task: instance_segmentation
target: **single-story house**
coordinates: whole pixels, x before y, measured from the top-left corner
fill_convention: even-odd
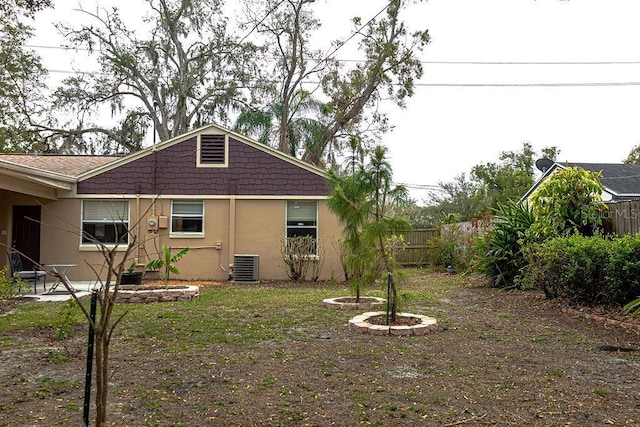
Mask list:
[[[549,167],[544,170],[542,175],[537,181],[524,195],[521,200],[528,200],[540,185],[543,182],[551,175],[559,169],[566,169],[567,166],[572,167],[578,167],[593,172],[601,172],[601,182],[604,187],[602,198],[604,202],[612,202],[616,201],[640,199],[640,164],[606,163],[566,163],[554,162]]]
[[[177,265],[181,273],[178,279],[228,280],[230,266],[236,258],[256,265],[260,280],[286,279],[287,275],[281,252],[285,237],[311,235],[317,239],[316,258],[323,257],[322,280],[341,275],[339,256],[332,241],[342,234],[338,218],[327,207],[328,190],[325,171],[219,126],[209,125],[127,156],[76,156],[21,154],[0,154],[0,244],[6,249],[13,246],[41,264],[78,264],[68,273],[71,280],[95,280],[93,268],[102,264],[102,256],[86,234],[112,246],[128,227],[138,240],[131,257],[140,271],[150,259],[157,258],[164,243],[176,251],[188,246],[191,250]],[[121,249],[131,242],[127,239]]]

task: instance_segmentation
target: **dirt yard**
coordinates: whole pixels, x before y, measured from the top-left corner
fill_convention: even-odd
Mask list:
[[[109,422],[118,426],[341,426],[371,425],[442,426],[475,425],[508,426],[565,426],[640,425],[640,339],[638,323],[605,322],[594,310],[568,311],[534,291],[502,292],[477,286],[462,279],[443,288],[442,276],[419,274],[410,277],[412,298],[404,308],[437,318],[444,327],[440,333],[419,337],[367,336],[348,330],[347,319],[356,314],[321,308],[323,298],[337,291],[315,285],[263,285],[253,296],[247,286],[238,289],[227,285],[202,289],[199,302],[148,304],[137,310],[135,304],[116,336],[112,347]],[[85,356],[86,326],[77,326],[73,340],[54,341],[54,328],[48,326],[10,331],[1,338],[0,358],[0,426],[60,426],[81,425]],[[260,304],[261,292],[269,293],[272,286],[282,298],[273,303]],[[14,305],[12,310],[25,310],[27,302]],[[296,298],[304,299],[308,304],[298,304]]]

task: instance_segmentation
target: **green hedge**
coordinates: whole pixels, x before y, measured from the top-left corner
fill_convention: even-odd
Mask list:
[[[521,287],[520,277],[521,273],[527,264],[523,253],[523,245],[527,238],[526,233],[531,227],[535,220],[535,215],[526,205],[517,202],[509,201],[507,203],[499,204],[496,210],[494,220],[490,228],[486,230],[484,234],[477,239],[474,245],[476,267],[480,273],[488,279],[491,286],[505,289]]]
[[[570,237],[556,238],[540,244],[529,245],[525,251],[526,266],[522,273],[521,279],[525,285],[535,286],[543,290],[548,298],[563,298],[573,303],[590,305],[605,304],[624,304],[640,295],[640,237],[629,237],[610,239],[598,236],[588,237],[575,235]]]
[[[626,236],[613,241],[609,253],[609,263],[607,267],[607,275],[610,282],[610,287],[617,290],[616,300],[625,303],[640,296],[640,235],[632,237]]]

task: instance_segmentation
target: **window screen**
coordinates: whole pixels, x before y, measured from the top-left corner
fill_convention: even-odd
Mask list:
[[[287,201],[287,237],[304,236],[312,236],[313,238],[317,238],[317,201]]]
[[[94,239],[102,243],[113,244],[121,243],[128,244],[129,215],[129,201],[104,201],[84,200],[82,207],[82,243],[93,243]]]
[[[172,202],[172,211],[171,232],[178,233],[203,233],[203,218],[204,212],[203,201],[183,201],[177,200]]]

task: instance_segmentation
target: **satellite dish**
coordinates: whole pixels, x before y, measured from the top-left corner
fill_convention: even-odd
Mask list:
[[[541,159],[536,160],[535,164],[537,169],[544,173],[545,172],[552,166],[555,162],[549,159],[543,158]]]

